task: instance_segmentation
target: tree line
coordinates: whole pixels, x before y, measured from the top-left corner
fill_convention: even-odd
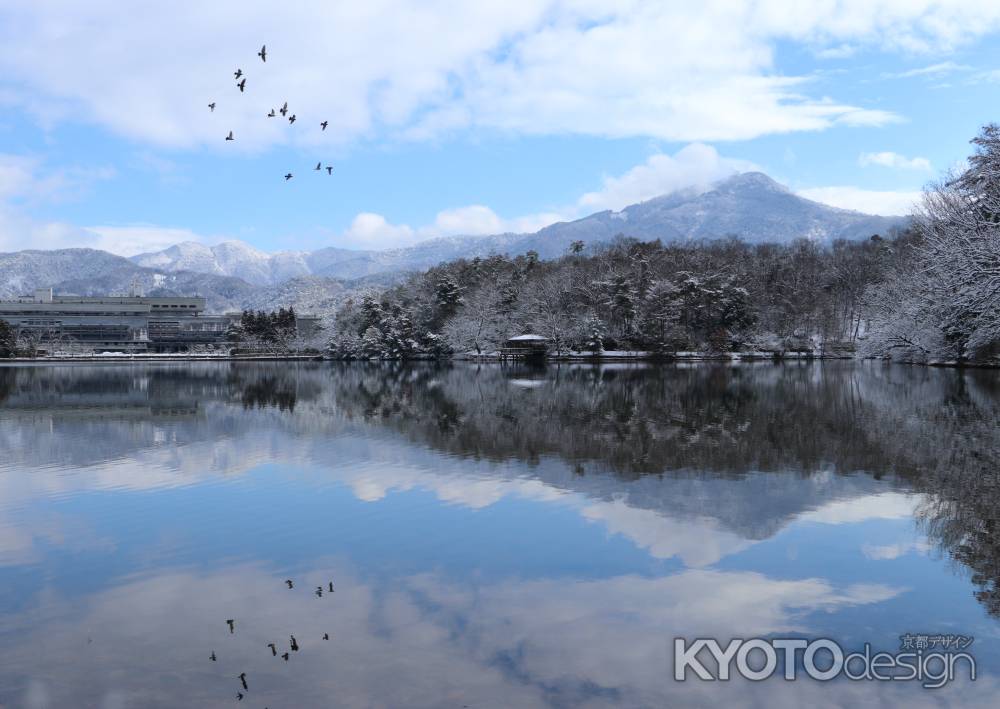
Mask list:
[[[257,349],[271,349],[286,351],[290,349],[297,335],[297,323],[294,308],[290,307],[271,312],[246,310],[242,311],[240,319],[232,322],[227,330],[226,339],[234,345]]]
[[[536,253],[456,260],[434,267],[382,292],[369,292],[346,300],[337,311],[330,351],[335,357],[399,359],[418,356],[495,352],[508,337],[531,332],[548,337],[552,351],[644,350],[652,353],[758,351],[858,352],[861,356],[892,358],[915,362],[995,363],[1000,357],[1000,127],[990,124],[972,142],[975,148],[966,168],[927,188],[908,228],[858,241],[822,243],[803,238],[786,244],[750,244],[735,238],[684,243],[641,242],[622,236],[610,244],[589,250],[576,241],[562,258],[542,262]]]
[[[822,344],[855,342],[864,332],[866,291],[894,268],[913,235],[904,233],[854,241],[838,241],[828,246],[804,239],[788,244],[750,244],[734,238],[686,243],[641,242],[623,237],[588,254],[578,241],[563,258],[543,262],[532,252],[512,258],[500,255],[447,262],[379,293],[370,292],[344,302],[337,314],[330,349],[335,356],[395,358],[463,352],[494,352],[507,337],[532,332],[549,338],[553,351],[641,350],[654,352],[812,349]]]

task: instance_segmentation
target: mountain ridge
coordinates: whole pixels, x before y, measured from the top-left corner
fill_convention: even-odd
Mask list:
[[[239,276],[257,285],[274,285],[288,278],[317,276],[351,279],[398,271],[421,270],[458,257],[487,256],[494,253],[522,253],[534,249],[543,259],[561,256],[574,241],[583,241],[586,246],[609,241],[619,234],[644,240],[683,241],[734,236],[750,242],[783,242],[802,237],[828,242],[838,239],[858,239],[905,224],[905,218],[886,217],[833,207],[801,197],[761,172],[745,172],[720,181],[703,190],[688,188],[652,198],[617,210],[604,210],[575,220],[556,222],[532,233],[504,233],[491,235],[438,237],[407,247],[379,250],[350,249],[327,247],[312,251],[280,251],[269,255],[241,242],[227,241],[211,247],[189,241],[162,251],[133,256],[131,260],[140,265],[168,271],[185,270]]]
[[[735,236],[750,242],[784,242],[803,237],[829,243],[836,239],[859,239],[905,225],[906,218],[881,217],[832,207],[800,197],[762,173],[741,173],[702,190],[687,189],[656,197],[618,210],[605,210],[571,221],[557,222],[532,233],[440,237],[406,247],[377,251],[328,247],[310,251],[281,251],[269,254],[237,240],[209,246],[196,242],[183,242],[160,251],[141,254],[128,258],[95,249],[27,250],[0,254],[0,299],[23,295],[39,287],[53,287],[59,292],[86,295],[127,292],[134,281],[149,295],[202,294],[213,312],[294,305],[298,309],[314,310],[328,307],[365,284],[384,285],[411,271],[422,270],[453,259],[537,251],[542,258],[554,258],[566,253],[572,242],[581,241],[588,247],[606,243],[621,235],[647,241],[681,242]]]

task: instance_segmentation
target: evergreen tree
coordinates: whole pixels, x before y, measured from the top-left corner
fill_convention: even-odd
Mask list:
[[[461,290],[456,282],[449,277],[444,276],[438,280],[435,290],[436,303],[443,318],[452,316],[461,302]]]
[[[4,320],[0,319],[0,358],[13,358],[16,354],[16,333],[12,327]]]

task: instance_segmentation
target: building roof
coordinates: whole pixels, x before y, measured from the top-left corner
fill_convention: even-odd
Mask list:
[[[549,338],[535,334],[526,334],[512,337],[507,340],[509,342],[543,342],[548,341]]]

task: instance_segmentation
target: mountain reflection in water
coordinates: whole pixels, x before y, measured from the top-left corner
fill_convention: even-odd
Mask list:
[[[585,706],[742,705],[995,704],[1000,589],[998,464],[1000,460],[1000,378],[995,374],[828,361],[816,364],[669,367],[611,366],[512,367],[452,365],[235,363],[0,366],[0,706],[231,706],[245,674],[247,706]],[[672,637],[829,636],[852,648],[866,642],[894,651],[903,632],[974,634],[981,678],[930,693],[910,684],[784,682],[676,683],[672,681]],[[302,645],[286,662],[267,647],[292,636]],[[337,592],[316,594],[333,578]]]

